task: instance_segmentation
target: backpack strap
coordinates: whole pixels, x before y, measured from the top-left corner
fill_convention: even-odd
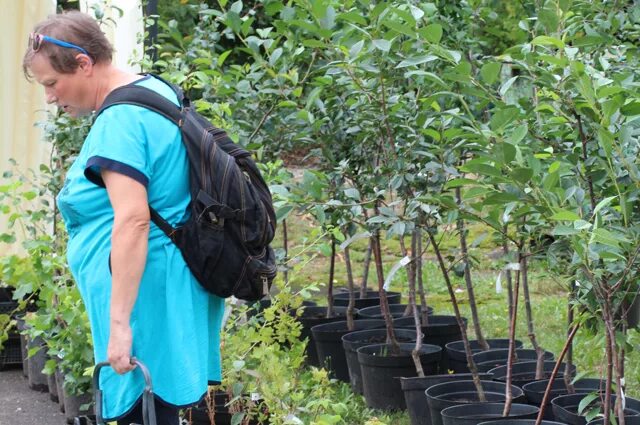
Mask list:
[[[152,90],[134,83],[119,87],[113,90],[107,97],[96,114],[95,119],[105,110],[112,106],[122,104],[139,106],[155,112],[163,116],[181,128],[183,123],[184,111],[183,107],[190,104],[189,100],[184,95],[181,89],[156,76],[154,76],[171,87],[180,101],[182,106],[178,106],[168,99]],[[150,217],[153,222],[173,241],[175,236],[175,229],[149,204]]]

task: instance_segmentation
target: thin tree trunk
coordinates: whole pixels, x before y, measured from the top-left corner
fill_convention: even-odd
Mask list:
[[[283,236],[284,261],[284,269],[283,278],[286,286],[289,282],[288,263],[288,236],[287,221],[285,218],[282,222]]]
[[[573,339],[579,327],[579,323],[574,326],[569,330],[566,342],[557,360],[553,370],[550,376],[548,385],[547,386],[540,406],[540,410],[536,419],[536,423],[533,425],[540,425],[541,421],[543,420],[544,412],[549,401],[550,395],[552,390],[553,384],[559,370],[561,364],[565,356],[571,348]]]
[[[334,313],[333,287],[335,269],[336,245],[336,240],[332,235],[331,242],[331,250],[330,267],[328,283],[327,298],[328,305],[327,310],[326,317],[329,318],[333,317]]]
[[[347,281],[349,293],[349,300],[346,317],[347,317],[347,327],[350,331],[354,329],[354,316],[355,304],[354,283],[352,271],[352,267],[350,257],[350,251],[347,245],[344,250],[344,254],[346,270],[347,274]]]
[[[365,256],[364,263],[364,267],[362,279],[360,289],[360,298],[363,299],[366,297],[369,271],[371,261],[372,253],[372,244],[374,240],[370,239]]]
[[[507,364],[506,389],[505,398],[505,405],[502,416],[506,417],[509,414],[513,398],[511,390],[512,374],[512,369],[514,361],[516,328],[518,306],[519,288],[521,272],[519,269],[516,273],[514,292],[512,314],[510,318],[509,341]],[[521,253],[522,249],[519,249],[519,261],[520,267],[522,267],[522,258]]]
[[[428,314],[428,310],[422,272],[423,259],[422,240],[422,231],[418,227],[417,232],[418,236],[417,243],[418,254],[416,260],[417,279],[419,296],[420,296],[421,313],[421,317],[423,325],[426,326],[429,324]]]
[[[429,237],[430,242],[433,247],[450,296],[456,320],[460,329],[468,365],[480,402],[486,402],[485,394],[479,378],[477,367],[472,357],[472,352],[467,333],[466,326],[461,316],[454,290],[449,277],[448,271],[438,246],[431,232],[427,232]]]
[[[417,308],[416,297],[416,260],[419,253],[417,249],[417,229],[412,232],[411,241],[411,252],[407,254],[403,241],[401,245],[404,257],[408,255],[411,260],[407,266],[409,293],[409,303],[412,308],[416,333],[416,344],[414,350],[412,350],[412,356],[418,377],[422,377],[425,376],[420,359],[420,351],[422,347],[422,335],[420,315]],[[401,241],[404,239],[402,236]]]
[[[613,357],[612,348],[615,343],[615,338],[612,338],[611,333],[611,328],[613,328],[613,320],[611,316],[609,299],[605,299],[602,306],[606,340],[605,345],[606,359],[607,363],[606,372],[605,397],[604,404],[604,425],[610,425],[611,409],[611,390],[613,374]]]
[[[573,346],[572,339],[568,339],[569,344],[567,348],[565,368],[563,379],[566,387],[569,394],[575,394],[575,389],[572,383],[573,379],[571,371],[573,363]],[[575,294],[575,283],[572,283],[571,287],[571,291],[569,295],[568,309],[567,314],[567,324],[568,334],[570,334],[574,319],[574,309],[571,301]]]
[[[376,230],[372,237],[373,242],[372,247],[374,257],[375,267],[377,275],[381,311],[385,321],[387,333],[387,344],[391,344],[393,352],[399,352],[399,346],[395,334],[391,314],[390,314],[388,301],[384,287],[384,275],[382,263],[379,231]]]
[[[466,232],[464,220],[459,217],[456,223],[459,235],[462,258],[464,265],[464,277],[468,294],[470,308],[475,335],[479,345],[482,350],[488,350],[489,346],[486,341],[481,330],[474,290],[472,282],[466,238]],[[456,187],[455,191],[457,204],[461,207],[462,200],[460,187]]]
[[[512,317],[513,313],[513,306],[512,304],[513,296],[512,277],[511,272],[508,268],[505,273],[507,283],[508,301],[508,317]],[[509,252],[508,242],[507,238],[503,238],[502,243],[503,241],[502,247],[504,255],[508,260]],[[504,234],[507,234],[508,229],[508,225],[506,223],[504,226]]]
[[[528,263],[526,254],[524,254],[520,262],[521,272],[520,270],[521,277],[527,322],[528,335],[532,345],[537,355],[537,359],[535,377],[537,379],[543,379],[544,369],[544,350],[538,345],[534,329],[533,316],[531,306],[528,282]]]

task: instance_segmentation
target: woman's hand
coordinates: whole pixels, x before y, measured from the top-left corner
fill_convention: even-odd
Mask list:
[[[129,325],[114,325],[112,322],[110,330],[110,335],[107,352],[108,361],[117,374],[123,374],[135,368],[135,365],[131,364],[132,331]]]

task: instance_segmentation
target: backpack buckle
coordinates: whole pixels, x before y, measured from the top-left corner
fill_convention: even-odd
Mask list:
[[[262,278],[263,286],[263,295],[267,295],[269,292],[268,279],[266,275],[262,275],[261,278]]]

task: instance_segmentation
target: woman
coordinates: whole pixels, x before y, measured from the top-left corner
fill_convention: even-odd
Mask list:
[[[96,362],[108,361],[112,365],[101,374],[104,419],[117,420],[119,424],[142,423],[140,398],[143,388],[141,373],[125,373],[133,369],[129,359],[134,355],[149,367],[153,380],[157,414],[161,424],[178,424],[178,408],[197,403],[206,392],[208,383],[220,381],[220,358],[219,335],[224,304],[223,300],[204,291],[190,272],[176,246],[150,221],[148,205],[152,205],[173,227],[188,219],[189,190],[187,157],[179,129],[165,118],[149,110],[131,105],[117,105],[107,109],[95,121],[77,159],[68,171],[64,187],[58,196],[58,204],[68,231],[68,261],[86,306],[91,324]],[[141,76],[118,69],[111,62],[113,49],[95,21],[86,15],[76,11],[52,16],[35,27],[23,60],[25,75],[43,85],[47,100],[73,116],[85,115],[99,109],[105,98],[115,88],[130,84],[142,85],[163,95],[178,105],[175,94],[167,85],[150,76]]]

